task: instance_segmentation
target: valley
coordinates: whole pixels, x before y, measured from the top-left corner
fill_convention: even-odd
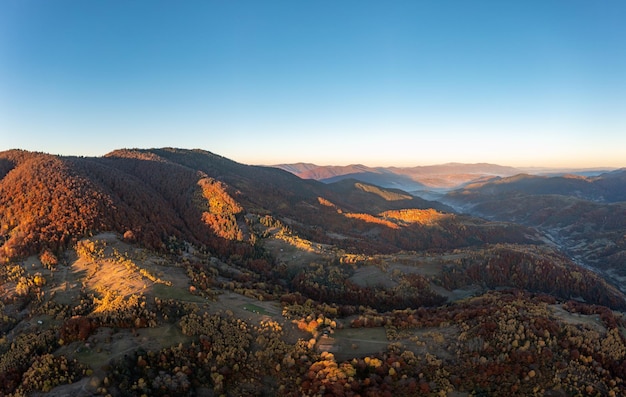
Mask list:
[[[150,396],[188,395],[203,396],[368,396],[461,396],[480,395],[513,396],[625,395],[626,389],[626,298],[625,291],[626,225],[623,171],[573,177],[521,175],[508,166],[449,164],[436,169],[378,169],[363,167],[320,169],[309,164],[283,165],[282,169],[244,165],[206,151],[167,148],[118,150],[101,157],[65,157],[17,150],[0,153],[0,396]],[[398,188],[409,180],[415,186],[446,189],[427,201]],[[303,179],[289,172],[321,179]]]

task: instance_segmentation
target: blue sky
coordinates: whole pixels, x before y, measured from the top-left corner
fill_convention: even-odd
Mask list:
[[[165,147],[202,148],[247,164],[271,164],[303,161],[321,164],[418,165],[452,162],[488,162],[517,166],[555,166],[559,167],[626,166],[626,4],[622,1],[256,1],[51,1],[7,0],[0,2],[0,150],[19,148],[62,154],[98,156],[120,147]]]

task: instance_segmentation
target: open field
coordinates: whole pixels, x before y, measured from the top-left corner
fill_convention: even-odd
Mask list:
[[[331,336],[322,336],[318,342],[317,349],[321,351],[328,351],[334,354],[338,360],[348,359],[354,357],[362,357],[385,351],[389,343],[384,327],[372,328],[349,329],[336,330]]]
[[[549,308],[556,317],[565,322],[569,324],[576,325],[585,325],[590,327],[600,332],[606,332],[606,328],[600,320],[599,315],[587,315],[576,313],[571,313],[563,309],[562,305],[550,305]]]

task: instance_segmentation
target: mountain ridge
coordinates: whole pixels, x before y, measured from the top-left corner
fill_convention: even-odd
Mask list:
[[[221,252],[237,249],[251,251],[246,214],[251,213],[285,217],[296,221],[293,226],[306,235],[316,236],[321,242],[386,250],[409,249],[422,246],[425,231],[418,225],[401,226],[402,234],[421,236],[412,241],[401,236],[395,226],[380,229],[382,213],[389,210],[434,208],[439,211],[454,212],[451,208],[436,202],[427,201],[405,193],[350,181],[332,184],[302,179],[277,168],[244,165],[207,151],[165,148],[161,149],[121,149],[100,157],[67,157],[25,152],[2,152],[0,158],[15,164],[0,182],[1,218],[6,226],[0,232],[3,242],[0,253],[7,257],[32,253],[45,249],[57,250],[89,232],[113,230],[130,236],[154,249],[164,250],[172,238],[189,240],[193,244],[205,245]],[[488,229],[470,222],[467,227],[460,227],[467,220],[454,216],[441,225],[450,234],[438,243],[441,247],[467,245],[472,231],[480,238],[490,239],[496,235],[483,233]],[[57,201],[64,196],[69,203],[54,207],[65,214],[47,211],[49,202]],[[363,236],[368,233],[382,233],[375,246]],[[349,237],[338,240],[322,230],[329,228]],[[524,241],[523,235],[532,233],[519,231],[510,235],[513,241]],[[9,198],[20,194],[28,199],[15,203]],[[331,202],[337,209],[322,205],[322,201]],[[345,218],[350,212],[362,215]],[[92,204],[83,209],[83,202]],[[433,233],[442,235],[438,228]]]
[[[319,165],[311,163],[279,164],[272,166],[290,172],[304,179],[313,179],[328,183],[336,182],[342,179],[351,178],[385,187],[393,187],[408,191],[424,191],[433,190],[448,191],[460,188],[466,185],[490,179],[496,177],[508,177],[520,174],[528,174],[542,176],[562,176],[567,174],[591,177],[601,174],[616,171],[615,169],[607,169],[602,167],[582,168],[512,167],[489,163],[465,163],[451,162],[443,164],[407,167],[390,166],[386,167],[371,167],[360,164],[354,164],[345,166]]]
[[[397,188],[407,191],[411,191],[435,189],[442,189],[449,190],[474,181],[493,176],[510,176],[522,171],[516,168],[486,163],[465,164],[461,163],[449,163],[437,165],[406,167],[370,167],[359,164],[344,166],[320,166],[309,163],[298,163],[296,164],[282,164],[273,166],[291,172],[304,179],[314,179],[327,183],[331,183],[348,178],[358,179],[364,182],[376,184],[382,187]]]

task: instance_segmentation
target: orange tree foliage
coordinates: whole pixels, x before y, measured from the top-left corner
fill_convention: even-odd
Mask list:
[[[445,214],[441,213],[434,209],[404,209],[402,210],[394,210],[386,211],[380,214],[384,218],[410,223],[431,224],[446,216]]]
[[[243,209],[226,192],[223,186],[217,182],[212,190],[205,176],[196,171],[161,159],[154,155],[141,154],[134,157],[116,157],[94,158],[58,157],[45,154],[20,151],[0,152],[0,166],[5,174],[0,181],[0,258],[24,256],[49,250],[53,253],[65,248],[80,237],[101,231],[131,232],[134,240],[156,250],[168,250],[172,237],[206,247],[221,255],[248,254],[252,251],[249,243],[239,243],[246,237],[234,215]],[[210,202],[210,208],[218,208],[217,214],[203,217],[203,210],[194,196]],[[212,193],[203,198],[203,189]],[[215,194],[221,188],[221,194]]]
[[[208,177],[204,177],[197,182],[200,187],[206,204],[202,217],[202,220],[211,228],[216,235],[228,240],[233,240],[242,241],[244,237],[241,229],[238,224],[237,215],[243,213],[243,208],[227,193],[225,184]]]
[[[369,214],[359,213],[345,213],[344,215],[348,218],[357,219],[361,220],[365,222],[370,223],[382,225],[391,229],[399,229],[399,226],[394,223],[387,220],[378,218],[373,216]]]
[[[111,203],[107,196],[97,191],[91,181],[73,170],[67,163],[54,156],[36,153],[26,153],[18,151],[3,152],[3,158],[13,161],[16,165],[0,182],[0,242],[3,243],[0,249],[0,256],[7,257],[20,256],[38,252],[47,248],[55,251],[67,245],[74,235],[85,235],[88,231],[107,227],[102,224],[101,211]]]

